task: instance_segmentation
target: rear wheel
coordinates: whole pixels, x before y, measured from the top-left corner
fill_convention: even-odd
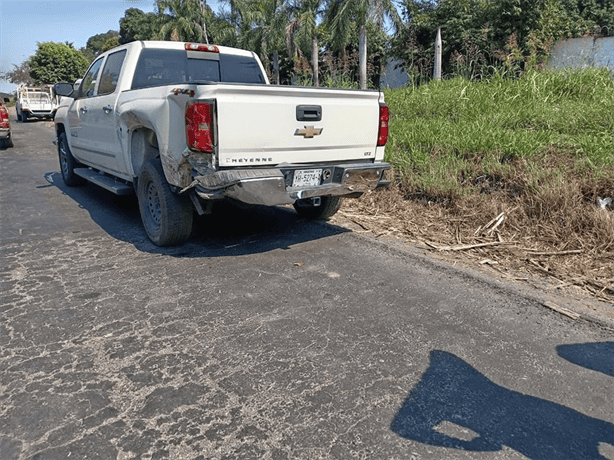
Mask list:
[[[190,200],[186,197],[182,197],[173,193],[165,178],[160,158],[145,162],[138,178],[137,191],[139,205],[142,221],[148,236],[155,245],[162,246],[178,245],[188,239],[192,231],[193,217],[193,209]]]
[[[313,201],[313,199],[309,199],[297,200],[293,205],[298,214],[302,217],[310,219],[322,220],[326,220],[333,216],[339,209],[341,205],[341,198],[336,196],[326,196],[320,198],[320,205],[316,206]]]
[[[63,180],[67,186],[71,187],[84,184],[86,180],[75,174],[74,169],[80,166],[80,164],[72,155],[67,140],[66,133],[61,133],[58,138],[58,150],[60,167]]]

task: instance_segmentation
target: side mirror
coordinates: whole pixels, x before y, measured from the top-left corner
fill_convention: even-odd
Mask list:
[[[73,85],[70,83],[65,83],[61,82],[63,83],[56,83],[53,88],[53,90],[56,95],[68,97],[72,97],[74,90]]]
[[[5,103],[9,103],[10,101],[10,99],[6,97],[3,98],[4,102]]]

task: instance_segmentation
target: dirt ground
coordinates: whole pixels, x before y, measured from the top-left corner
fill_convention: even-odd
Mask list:
[[[429,252],[430,256],[456,265],[461,264],[487,272],[491,276],[531,286],[560,296],[587,297],[610,305],[614,318],[614,241],[598,244],[587,236],[570,232],[564,237],[566,229],[553,230],[547,222],[529,226],[517,215],[519,204],[495,198],[471,207],[470,202],[452,208],[441,204],[406,199],[398,188],[392,187],[367,194],[356,200],[344,200],[342,207],[330,222],[377,239],[392,238]],[[587,204],[584,212],[594,214],[591,219],[603,219],[603,226],[614,231],[614,211]]]

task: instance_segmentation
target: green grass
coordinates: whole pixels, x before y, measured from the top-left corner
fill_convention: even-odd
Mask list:
[[[485,176],[502,177],[507,183],[520,181],[525,189],[563,183],[569,175],[589,177],[596,181],[614,179],[614,85],[611,74],[605,69],[585,69],[577,71],[528,72],[521,79],[511,80],[498,76],[483,82],[472,82],[459,78],[420,86],[385,91],[385,97],[391,113],[389,142],[387,148],[387,159],[399,175],[406,189],[427,191],[431,194],[449,196],[466,196],[483,190],[478,179]]]

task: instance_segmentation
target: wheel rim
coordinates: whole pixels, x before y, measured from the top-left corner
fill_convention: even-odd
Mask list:
[[[66,149],[65,145],[61,142],[59,150],[62,173],[65,177],[68,175],[68,161]]]
[[[161,216],[162,213],[160,205],[160,200],[157,189],[154,184],[150,182],[147,187],[147,205],[150,215],[155,223],[158,225],[160,224]]]

